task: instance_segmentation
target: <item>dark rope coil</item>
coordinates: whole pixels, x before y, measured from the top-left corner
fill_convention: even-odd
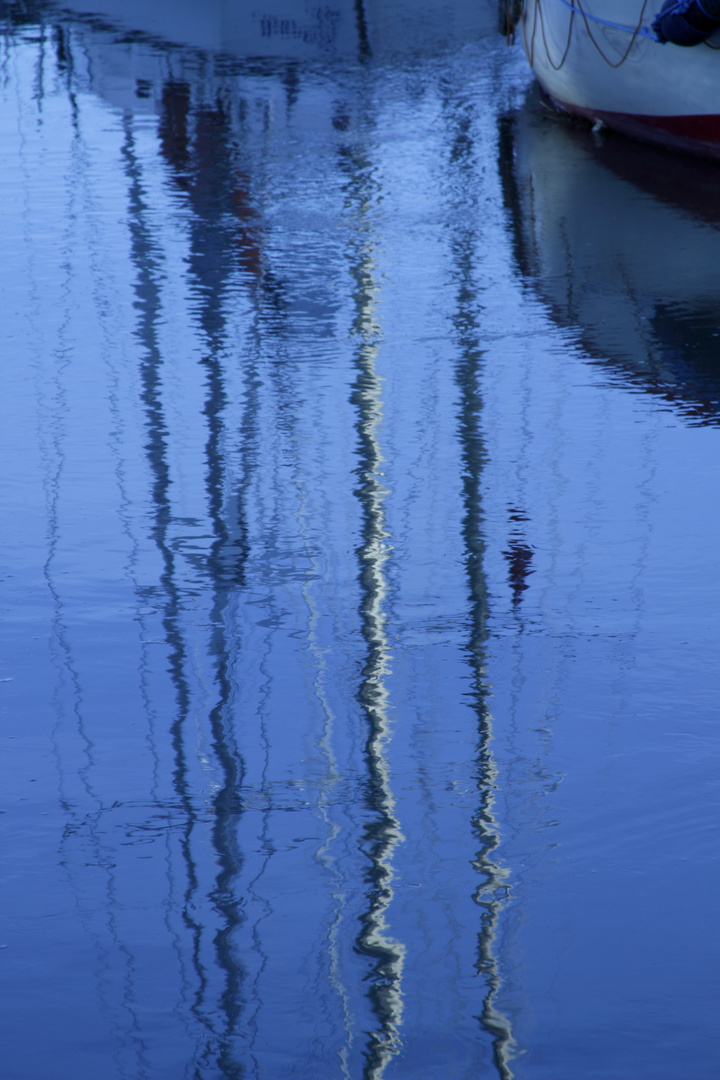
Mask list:
[[[720,0],[670,0],[666,0],[654,22],[652,27],[661,43],[669,42],[681,46],[694,46],[707,40],[720,26]]]
[[[498,29],[501,34],[509,42],[514,39],[515,30],[522,16],[523,0],[499,0],[498,9]]]

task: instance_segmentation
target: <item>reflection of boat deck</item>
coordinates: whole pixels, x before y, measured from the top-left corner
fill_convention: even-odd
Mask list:
[[[137,0],[70,0],[63,7],[77,13],[106,20],[117,27],[130,27],[136,39],[139,33],[167,42],[239,57],[326,60],[342,56],[423,53],[459,44],[495,33],[495,13],[492,1],[457,0],[447,7],[439,38],[435,4],[428,0],[336,0],[322,5],[312,0],[273,0],[255,5],[214,0],[154,0],[150,5]]]
[[[278,0],[270,5],[251,6],[214,0],[200,4],[191,1],[155,0],[150,4],[134,0],[72,0],[65,7],[76,13],[106,20],[119,27],[131,27],[135,37],[141,34],[174,44],[191,46],[198,49],[256,57],[280,55],[290,58],[304,55],[308,52],[349,52],[355,49],[357,34],[351,4],[345,4],[346,12],[311,3],[307,0]]]
[[[614,140],[597,140],[585,127],[547,123],[533,91],[523,110],[501,122],[500,166],[518,262],[559,324],[579,331],[581,343],[592,357],[607,364],[627,385],[663,395],[673,406],[706,422],[720,419],[720,343],[717,298],[720,281],[720,202],[710,198],[701,217],[697,192],[708,189],[715,166],[687,159],[673,159],[670,173],[663,152]]]

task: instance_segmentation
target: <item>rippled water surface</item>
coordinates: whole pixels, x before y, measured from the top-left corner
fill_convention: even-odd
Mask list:
[[[2,536],[0,984],[3,1080],[343,1080],[714,1080],[720,1072],[718,915],[720,508],[720,173],[553,119],[536,98],[521,52],[496,36],[494,4],[461,0],[260,0],[256,3],[0,3],[0,227]]]

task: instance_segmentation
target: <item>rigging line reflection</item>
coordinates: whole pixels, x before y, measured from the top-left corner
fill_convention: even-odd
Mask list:
[[[129,184],[129,210],[132,258],[137,269],[139,320],[138,335],[146,351],[141,371],[148,432],[147,452],[153,483],[154,526],[151,532],[163,560],[161,587],[165,598],[163,624],[170,650],[170,672],[176,695],[177,712],[170,730],[175,759],[174,784],[185,817],[180,844],[188,878],[182,917],[191,935],[196,984],[191,1010],[205,1031],[204,1046],[199,1046],[196,1064],[197,1076],[219,1069],[222,1076],[234,1080],[243,1073],[233,1056],[231,1038],[236,1028],[239,1011],[241,972],[232,956],[231,937],[241,918],[232,888],[241,860],[236,841],[236,825],[239,809],[238,791],[242,781],[242,762],[226,726],[231,689],[228,650],[223,631],[223,614],[227,601],[228,585],[238,574],[216,573],[224,561],[219,555],[228,538],[222,515],[224,479],[219,465],[220,415],[225,398],[220,370],[214,356],[221,349],[215,335],[223,323],[217,312],[207,309],[200,321],[206,330],[210,356],[205,413],[208,419],[206,488],[215,538],[207,565],[211,583],[210,641],[206,644],[218,697],[208,715],[212,747],[223,778],[214,795],[211,834],[219,868],[208,897],[203,894],[193,848],[200,821],[198,808],[206,797],[202,790],[194,797],[185,730],[192,710],[188,666],[192,646],[186,642],[182,626],[183,600],[178,578],[176,545],[171,539],[172,514],[167,439],[160,373],[162,361],[156,329],[160,311],[159,256],[146,217],[146,206],[130,118],[126,116],[123,152]],[[215,1007],[209,997],[211,982],[207,962],[203,960],[204,940],[211,934],[215,959],[225,981]],[[211,901],[220,920],[214,931],[196,913],[202,910],[204,900]],[[206,287],[205,298],[215,296],[215,290]],[[245,545],[239,544],[244,558]]]
[[[51,742],[58,775],[59,801],[67,817],[59,846],[60,860],[82,924],[92,945],[96,964],[94,972],[99,1007],[115,1037],[111,1051],[119,1076],[131,1078],[119,1049],[128,1043],[128,1031],[134,1059],[133,1071],[138,1078],[149,1078],[150,1067],[135,1004],[135,958],[122,937],[116,916],[116,880],[115,865],[104,831],[104,817],[109,808],[92,781],[96,766],[95,744],[87,726],[81,670],[74,655],[70,626],[60,585],[56,582],[54,566],[61,543],[59,516],[62,479],[65,465],[64,432],[60,416],[66,409],[61,381],[64,363],[55,372],[53,402],[49,404],[49,432],[40,431],[41,453],[46,474],[44,481],[47,521],[47,556],[42,570],[51,599],[52,615],[49,651],[58,676],[51,699],[55,716],[51,732]],[[100,873],[107,902],[104,908],[104,926],[99,928],[97,913],[87,905],[85,884],[90,866]],[[67,761],[65,727],[70,713],[82,747],[82,765]],[[108,938],[121,958],[121,994],[114,999],[110,989],[114,980],[116,967],[107,945]],[[77,775],[84,794],[80,799],[69,791],[68,778]],[[126,1016],[122,1022],[113,1004],[118,999]],[[81,853],[80,863],[76,853],[79,846]]]
[[[488,689],[485,678],[488,604],[484,565],[483,512],[480,486],[486,457],[479,421],[483,406],[479,385],[483,359],[477,311],[478,287],[474,279],[474,258],[478,243],[476,231],[471,225],[456,229],[451,242],[457,288],[457,297],[454,321],[460,353],[455,374],[460,393],[458,416],[463,472],[462,480],[464,509],[462,528],[470,603],[470,635],[466,649],[472,676],[472,694],[478,722],[477,779],[480,802],[472,823],[480,845],[473,864],[482,878],[473,898],[482,909],[476,968],[487,986],[479,1021],[492,1040],[494,1064],[500,1080],[513,1080],[510,1062],[515,1046],[510,1020],[497,1009],[496,1002],[503,981],[495,948],[501,915],[509,897],[508,870],[493,857],[500,843],[500,827],[493,810],[497,768],[492,751],[492,719],[486,702]],[[455,134],[450,154],[451,168],[465,174],[460,177],[459,191],[473,190],[474,175],[470,165],[473,144],[470,113],[449,117],[449,130]],[[452,206],[453,219],[460,222],[473,221],[474,206]]]
[[[487,690],[484,673],[487,611],[487,595],[483,569],[482,508],[479,487],[485,454],[478,428],[478,418],[482,405],[478,387],[479,371],[482,357],[475,334],[469,334],[467,323],[472,317],[466,306],[458,325],[462,356],[457,368],[457,380],[461,392],[459,421],[464,471],[463,481],[465,512],[462,528],[466,554],[465,561],[471,599],[471,633],[467,648],[472,671],[472,690],[478,719],[477,772],[480,801],[474,820],[474,828],[481,845],[473,863],[483,879],[475,894],[475,900],[483,909],[478,940],[477,971],[485,978],[488,989],[480,1018],[483,1027],[493,1037],[493,1055],[500,1080],[511,1080],[513,1074],[508,1063],[514,1047],[510,1021],[496,1009],[495,1004],[502,982],[499,962],[494,951],[499,920],[509,894],[507,880],[510,871],[495,860],[494,854],[500,843],[499,825],[493,811],[497,772],[492,751],[492,721],[486,700]],[[457,264],[468,285],[472,263],[468,253],[456,249]],[[460,312],[464,307],[461,286]]]
[[[316,857],[328,876],[333,905],[326,927],[325,947],[329,961],[328,980],[339,1002],[344,1039],[339,1054],[340,1076],[350,1080],[350,1058],[353,1042],[353,1014],[350,990],[344,979],[341,960],[343,924],[347,921],[346,911],[349,898],[349,882],[338,864],[337,843],[341,840],[342,828],[332,813],[343,777],[337,761],[333,743],[337,727],[337,714],[331,699],[332,671],[328,661],[328,651],[321,641],[319,630],[323,615],[317,596],[317,585],[322,579],[322,557],[312,536],[313,505],[302,464],[302,436],[291,417],[287,424],[295,464],[292,481],[297,493],[298,505],[295,515],[299,533],[309,566],[301,592],[307,611],[306,646],[314,667],[313,691],[322,717],[322,729],[316,743],[320,758],[324,763],[323,774],[319,781],[314,811],[322,824],[324,834],[316,851]],[[322,995],[323,988],[319,986],[314,990],[319,1000]],[[347,805],[345,812],[351,814],[351,808]]]
[[[253,447],[258,439],[259,377],[256,364],[249,359],[244,366],[242,397],[244,405],[239,424],[240,454],[230,455],[225,418],[229,399],[226,387],[226,325],[225,306],[235,271],[243,270],[255,302],[255,334],[263,297],[257,286],[272,284],[264,273],[261,222],[251,195],[250,177],[239,167],[229,118],[221,98],[213,109],[190,110],[190,88],[185,84],[168,82],[163,89],[163,111],[159,130],[161,151],[191,206],[189,276],[200,302],[195,315],[205,342],[203,364],[206,374],[207,395],[203,411],[208,429],[205,448],[207,500],[213,538],[205,568],[213,585],[214,604],[210,616],[213,635],[208,649],[215,660],[219,697],[209,717],[214,752],[224,780],[214,799],[213,841],[219,868],[212,899],[223,921],[215,936],[218,964],[227,976],[220,1009],[228,1021],[220,1061],[224,1076],[234,1076],[239,1067],[231,1057],[230,1036],[236,1035],[240,1011],[242,973],[233,956],[232,938],[243,917],[234,887],[244,862],[237,840],[245,766],[238,749],[229,712],[231,696],[232,642],[228,640],[228,603],[245,582],[248,542],[246,495],[253,473]],[[238,458],[239,477],[230,491],[225,473],[230,459]]]
[[[368,1035],[363,1074],[368,1080],[378,1080],[401,1047],[400,1033],[403,1011],[402,979],[406,948],[389,934],[386,916],[393,898],[393,854],[402,837],[391,784],[388,748],[390,737],[389,704],[385,679],[389,673],[391,656],[386,627],[385,605],[387,593],[385,566],[390,554],[384,504],[388,491],[383,481],[383,456],[379,436],[383,418],[382,379],[376,370],[381,331],[375,316],[376,296],[374,245],[368,230],[375,185],[370,160],[361,148],[343,148],[340,166],[347,177],[347,209],[352,215],[353,237],[349,244],[350,273],[354,281],[355,318],[351,327],[358,342],[353,361],[357,373],[350,399],[356,413],[355,429],[358,437],[359,482],[356,492],[361,508],[361,544],[358,548],[361,632],[367,648],[357,695],[368,725],[364,753],[367,770],[366,799],[374,818],[364,827],[363,847],[370,864],[367,873],[369,907],[361,917],[362,928],[356,939],[356,949],[375,962],[368,996],[379,1027]]]
[[[147,436],[145,447],[150,472],[153,519],[151,534],[161,558],[160,591],[162,595],[162,624],[169,650],[168,668],[175,691],[175,715],[169,728],[174,761],[173,784],[183,816],[180,838],[181,853],[186,870],[186,884],[182,914],[183,923],[194,941],[192,952],[197,984],[202,987],[206,980],[198,959],[199,953],[197,946],[203,928],[193,917],[193,897],[199,885],[190,839],[199,819],[193,803],[182,729],[190,711],[190,690],[185,677],[186,651],[179,625],[181,599],[174,572],[175,556],[169,541],[171,510],[169,493],[170,473],[167,457],[167,433],[161,401],[161,378],[162,358],[157,335],[157,326],[161,307],[159,254],[147,220],[147,206],[143,189],[140,164],[136,152],[131,115],[124,117],[125,139],[121,150],[128,182],[128,210],[131,258],[137,273],[135,288],[138,311],[137,335],[144,350],[140,371]],[[196,987],[191,1010],[197,1017],[197,997],[199,992]]]
[[[251,929],[252,948],[259,960],[252,980],[249,987],[246,1025],[248,1032],[249,1057],[252,1062],[252,1071],[257,1078],[262,1072],[261,1056],[256,1050],[261,1028],[261,1019],[266,1006],[263,994],[263,978],[271,962],[271,953],[263,936],[263,923],[272,919],[274,912],[271,893],[264,895],[261,886],[262,879],[270,868],[277,849],[274,842],[272,824],[274,808],[270,797],[260,816],[261,827],[258,833],[261,855],[258,868],[246,886],[246,893],[257,910]],[[267,625],[262,644],[262,655],[257,666],[262,678],[262,685],[257,710],[262,761],[260,790],[265,794],[270,790],[270,776],[271,743],[268,727],[268,717],[271,712],[271,704],[273,677],[268,665],[268,659],[271,654],[274,626]]]
[[[62,505],[64,475],[67,463],[66,441],[69,435],[71,408],[66,380],[71,370],[72,347],[68,341],[75,270],[71,253],[73,238],[70,226],[61,245],[67,255],[61,289],[62,313],[55,346],[51,353],[51,370],[43,372],[42,349],[36,361],[36,399],[39,405],[38,434],[45,500],[47,554],[42,568],[52,610],[49,652],[57,675],[51,698],[55,717],[50,736],[58,778],[59,801],[66,817],[58,854],[81,923],[91,942],[95,962],[94,975],[99,1009],[115,1037],[110,1051],[120,1076],[131,1076],[121,1049],[127,1046],[133,1075],[144,1079],[150,1075],[147,1048],[138,1018],[135,989],[136,968],[134,955],[123,938],[116,914],[117,874],[104,830],[105,813],[111,810],[93,780],[97,767],[96,744],[88,724],[82,673],[73,647],[72,620],[55,565],[63,553]],[[71,209],[65,220],[73,222],[78,205],[84,209],[90,198],[83,182],[85,153],[78,106],[71,85],[67,89],[72,118],[71,171],[62,178]],[[87,877],[92,876],[108,900],[99,914],[87,900]],[[28,266],[32,292],[38,288],[34,283],[34,266]],[[44,28],[38,44],[43,52],[47,44]],[[114,980],[123,986],[114,996],[110,991]],[[68,718],[78,739],[70,738]],[[108,939],[115,947],[115,958],[108,949]],[[80,790],[71,790],[76,777]]]
[[[242,973],[234,958],[232,947],[232,934],[243,919],[233,887],[243,862],[237,839],[237,828],[242,809],[240,795],[244,774],[244,764],[234,738],[229,707],[232,689],[230,670],[232,661],[225,626],[225,615],[229,596],[235,583],[243,580],[246,551],[245,532],[241,526],[239,537],[233,541],[224,518],[224,471],[222,465],[222,443],[223,427],[221,412],[226,399],[222,367],[219,357],[221,345],[214,334],[207,334],[208,354],[204,362],[207,370],[207,397],[204,411],[208,421],[208,435],[206,445],[206,483],[209,513],[215,538],[208,558],[208,569],[213,589],[214,602],[210,612],[211,639],[208,644],[209,655],[214,659],[217,700],[208,714],[213,748],[221,770],[222,782],[213,799],[214,819],[212,829],[212,840],[219,866],[212,899],[221,920],[214,939],[218,965],[225,974],[225,985],[221,997],[221,1011],[226,1020],[218,1063],[224,1077],[241,1076],[241,1071],[232,1057],[230,1038],[236,1031],[240,1010]]]
[[[212,835],[219,867],[213,897],[214,904],[222,920],[215,937],[218,964],[225,973],[225,987],[222,994],[221,1009],[227,1021],[219,1062],[224,1077],[240,1076],[242,1071],[232,1057],[230,1037],[236,1033],[240,1012],[242,972],[233,955],[233,933],[242,921],[242,912],[233,888],[244,862],[238,843],[238,824],[242,810],[241,795],[245,767],[234,736],[230,706],[232,687],[230,676],[232,660],[226,627],[226,611],[231,593],[244,584],[248,547],[244,503],[247,474],[232,500],[226,500],[223,438],[225,431],[223,412],[227,403],[222,357],[224,320],[221,309],[225,291],[221,275],[215,274],[210,282],[203,281],[202,270],[208,263],[190,256],[190,272],[200,285],[205,285],[200,321],[206,341],[205,358],[207,396],[203,412],[207,419],[207,438],[205,450],[208,508],[214,537],[208,561],[208,573],[213,586],[214,602],[210,615],[212,634],[209,650],[215,661],[215,675],[218,697],[209,717],[213,748],[221,769],[223,783],[214,796],[214,821]],[[230,162],[222,160],[214,163],[218,181],[233,172],[226,167]],[[246,393],[246,408],[252,410],[255,395]],[[248,473],[248,446],[241,455]],[[228,520],[228,510],[233,512],[232,524]],[[245,427],[253,432],[255,425],[251,423]],[[250,370],[250,383],[254,382],[254,372]]]

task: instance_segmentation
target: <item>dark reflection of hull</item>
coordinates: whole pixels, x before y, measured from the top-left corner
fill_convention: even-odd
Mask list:
[[[521,110],[499,122],[499,166],[516,255],[521,272],[551,309],[555,322],[577,333],[584,349],[616,380],[634,390],[652,394],[696,424],[720,423],[720,320],[716,312],[720,282],[720,218],[714,166],[688,160],[677,161],[658,151],[612,138],[598,140],[584,128],[547,122],[534,89]]]

